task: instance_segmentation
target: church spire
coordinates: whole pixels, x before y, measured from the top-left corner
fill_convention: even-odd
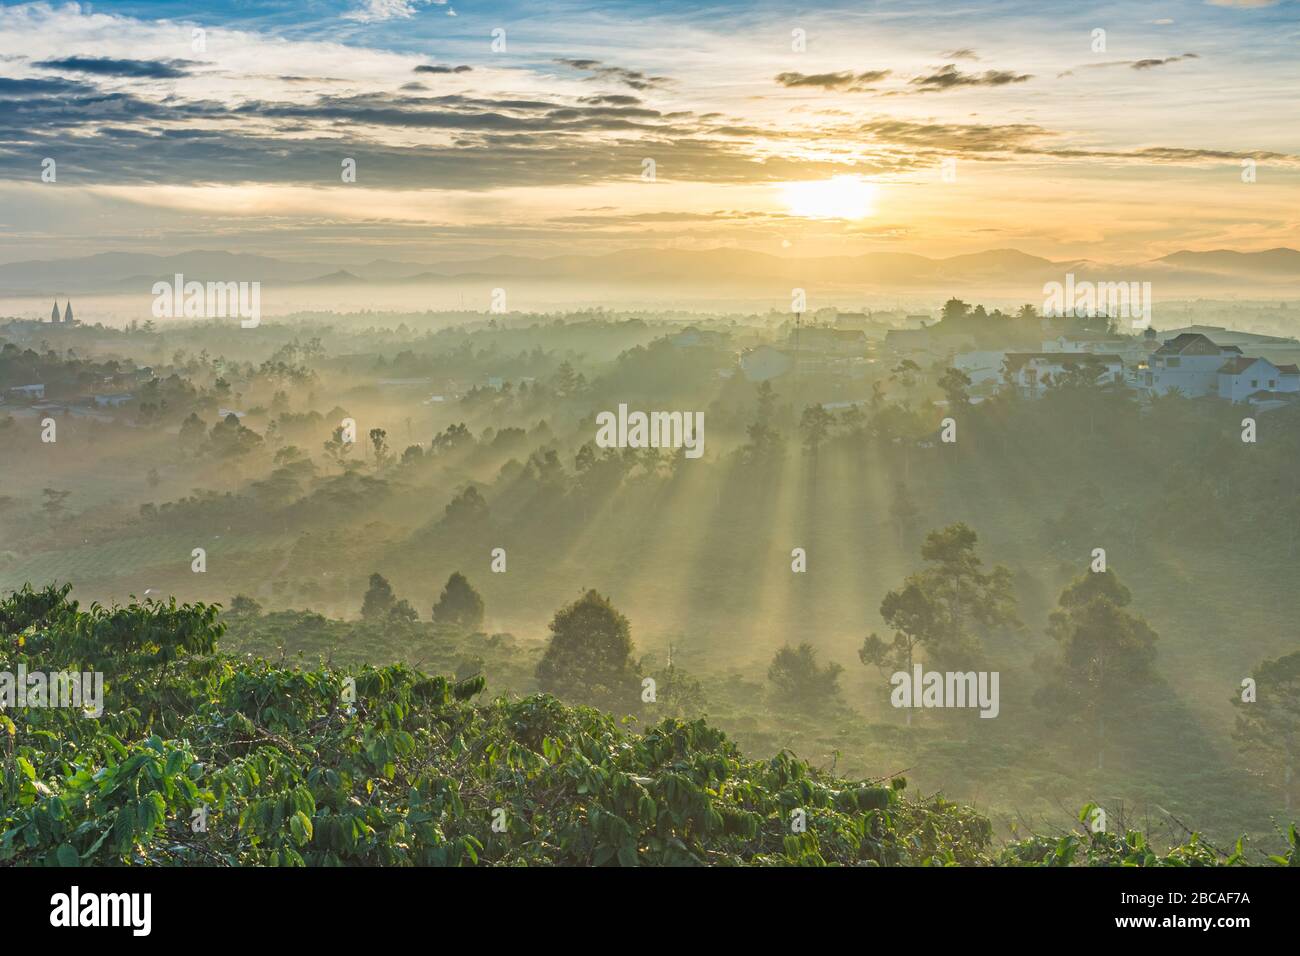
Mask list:
[[[74,324],[74,320],[70,300],[70,298],[66,304],[63,320],[64,323],[69,325]]]
[[[51,321],[56,323],[60,321],[59,312],[56,299],[54,303],[51,315]]]

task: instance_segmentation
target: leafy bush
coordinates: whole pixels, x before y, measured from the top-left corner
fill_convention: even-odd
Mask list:
[[[815,647],[808,643],[802,643],[797,649],[786,645],[777,651],[768,670],[768,679],[772,683],[778,697],[784,701],[803,707],[815,707],[835,699],[839,693],[838,680],[843,667],[833,662],[822,666],[817,663]]]

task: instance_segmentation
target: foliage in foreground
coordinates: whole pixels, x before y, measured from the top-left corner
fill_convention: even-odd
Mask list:
[[[901,777],[884,786],[835,778],[784,752],[764,761],[746,760],[721,732],[700,721],[664,720],[638,736],[597,710],[566,706],[549,695],[471,704],[484,687],[482,676],[456,683],[399,665],[382,668],[294,670],[217,654],[221,625],[214,606],[154,602],[82,611],[64,589],[22,590],[0,604],[0,671],[101,671],[105,676],[105,712],[96,720],[66,708],[12,709],[0,715],[0,859],[11,864],[420,865],[608,864],[907,865],[1212,865],[1243,862],[1241,852],[1227,858],[1197,841],[1158,855],[1136,833],[1033,838],[996,851],[987,819],[941,798],[908,800]],[[1296,864],[1294,827],[1290,851],[1273,862]]]

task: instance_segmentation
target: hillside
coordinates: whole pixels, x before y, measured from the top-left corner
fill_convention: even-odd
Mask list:
[[[995,849],[988,819],[940,798],[909,800],[903,779],[852,782],[827,774],[784,751],[766,762],[749,760],[720,732],[703,721],[664,720],[635,735],[608,715],[543,696],[472,703],[485,690],[482,676],[454,683],[398,665],[377,669],[291,668],[217,653],[222,628],[216,606],[151,603],[81,610],[62,588],[22,589],[0,605],[0,660],[7,672],[99,671],[104,675],[103,714],[94,720],[68,708],[29,706],[0,715],[8,745],[0,765],[0,858],[11,864],[100,865],[515,865],[522,864],[715,865],[1226,864],[1245,862],[1240,850],[1225,858],[1194,837],[1185,845],[1160,854],[1137,833],[1036,836]],[[1293,827],[1290,852],[1272,862],[1295,862]]]

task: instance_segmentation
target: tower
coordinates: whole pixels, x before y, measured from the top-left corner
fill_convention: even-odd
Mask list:
[[[63,320],[64,323],[70,325],[75,324],[72,310],[70,300],[66,304]]]
[[[56,323],[60,321],[59,311],[57,305],[57,300],[56,298],[52,309],[50,322]]]

